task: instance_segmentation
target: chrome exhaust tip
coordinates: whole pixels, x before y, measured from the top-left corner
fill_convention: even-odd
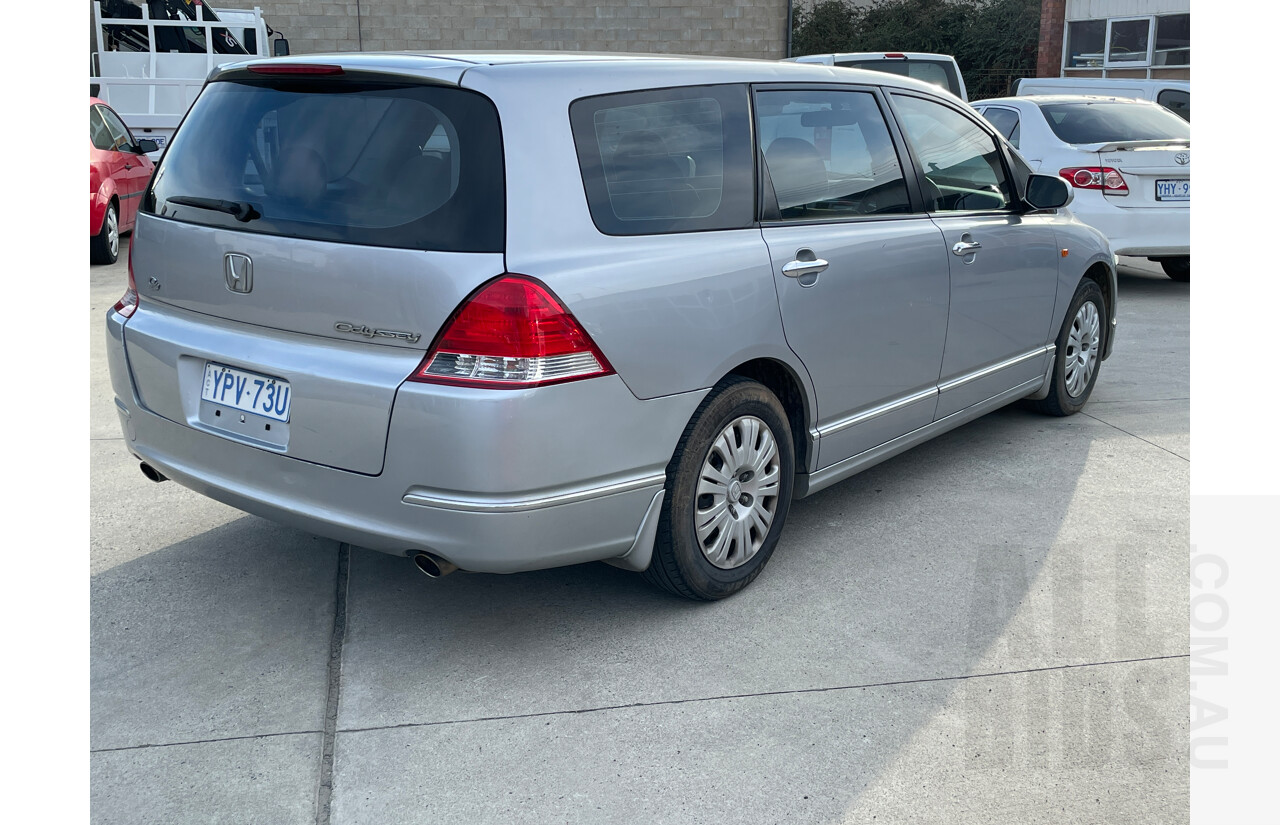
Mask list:
[[[153,482],[160,483],[168,480],[167,477],[145,462],[141,462],[140,467],[141,471],[145,477]]]
[[[419,552],[414,556],[413,560],[418,569],[430,578],[438,579],[459,569],[456,565],[442,558],[426,552]]]

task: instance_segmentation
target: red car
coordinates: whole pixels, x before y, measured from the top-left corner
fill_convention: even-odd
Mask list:
[[[154,141],[135,139],[118,115],[104,101],[90,97],[90,155],[91,263],[110,264],[117,260],[121,235],[133,229],[141,197],[150,179],[155,164],[145,154],[157,150]]]

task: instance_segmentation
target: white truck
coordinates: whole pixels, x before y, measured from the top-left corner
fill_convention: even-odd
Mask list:
[[[196,0],[94,0],[90,93],[108,103],[140,139],[154,140],[159,148],[152,156],[155,160],[198,95],[209,73],[219,65],[258,56],[288,54],[288,42],[281,37],[271,43],[270,38],[275,32],[265,23],[260,10],[213,9]]]

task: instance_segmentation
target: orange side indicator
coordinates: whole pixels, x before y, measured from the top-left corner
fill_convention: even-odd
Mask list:
[[[1065,248],[1064,248],[1062,249],[1061,250],[1061,257],[1066,258],[1069,254],[1069,250]]]

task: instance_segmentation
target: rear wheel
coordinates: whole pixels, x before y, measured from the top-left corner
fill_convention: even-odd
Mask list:
[[[786,411],[770,390],[755,381],[735,376],[722,381],[704,400],[686,428],[668,470],[667,489],[653,558],[644,575],[650,582],[689,599],[712,600],[724,598],[746,587],[763,569],[776,545],[789,508],[794,478],[794,451]]]
[[[1170,279],[1180,282],[1189,282],[1190,278],[1190,273],[1189,256],[1181,258],[1169,258],[1161,259],[1160,263],[1165,273]]]
[[[90,248],[91,254],[91,263],[98,264],[114,264],[118,258],[120,239],[117,206],[112,202],[108,207],[99,233],[91,238]]]
[[[1100,288],[1096,282],[1085,278],[1078,286],[1056,342],[1055,361],[1050,377],[1051,383],[1049,394],[1045,399],[1031,402],[1032,407],[1041,412],[1058,416],[1073,415],[1085,405],[1097,380],[1103,347],[1107,314],[1104,299]]]

